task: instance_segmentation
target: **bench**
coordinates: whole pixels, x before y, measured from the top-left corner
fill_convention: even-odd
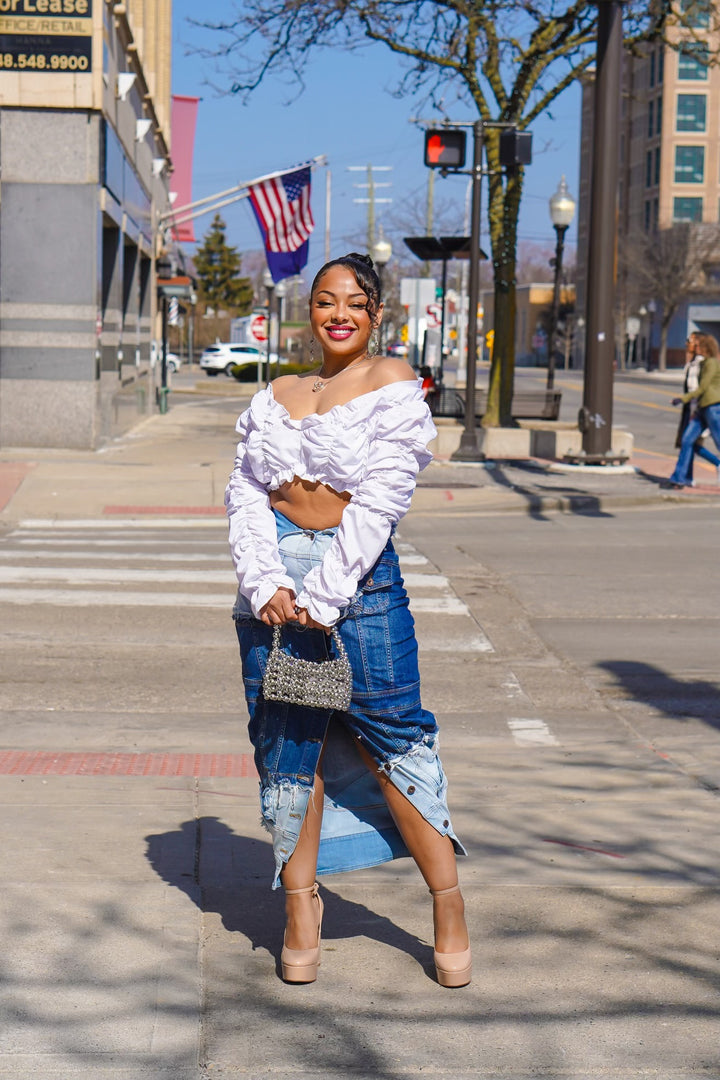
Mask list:
[[[513,395],[511,415],[515,419],[530,419],[557,420],[559,416],[562,392],[542,390],[518,390]],[[463,419],[465,414],[465,393],[448,387],[427,396],[431,415]],[[475,411],[477,420],[482,419],[487,407],[487,391],[483,389],[476,389]]]

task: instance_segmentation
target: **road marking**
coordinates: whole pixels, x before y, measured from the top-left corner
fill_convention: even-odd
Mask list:
[[[8,533],[5,540],[12,538],[15,545],[25,547],[45,547],[49,549],[57,547],[67,548],[72,547],[80,547],[84,549],[96,547],[123,548],[156,547],[160,546],[164,548],[195,546],[198,538],[172,539],[164,536],[151,539],[138,538],[124,539],[124,534],[114,538],[96,538],[65,536],[59,538],[49,537],[26,536],[16,533]],[[226,551],[230,551],[226,539],[215,539],[203,538],[202,542],[205,547],[211,546]]]
[[[399,561],[401,566],[415,566],[430,565],[427,558],[419,554],[399,554]]]
[[[417,633],[421,649],[425,652],[472,653],[492,653],[495,649],[479,627],[474,627],[465,634],[459,633],[455,628],[452,635],[446,634],[442,635],[424,631],[419,627]]]
[[[210,518],[203,520],[191,517],[185,518],[179,517],[171,519],[157,519],[150,524],[147,519],[122,518],[104,519],[26,519],[18,522],[18,528],[24,530],[48,530],[53,531],[99,529],[105,531],[135,529],[147,531],[209,528],[227,530],[226,522]]]
[[[425,587],[429,588],[450,589],[449,578],[439,574],[433,574],[415,573],[411,572],[403,575],[404,584],[409,588]]]
[[[225,555],[216,555],[192,553],[161,552],[157,553],[137,552],[117,552],[86,550],[79,551],[35,550],[31,552],[11,550],[0,550],[0,559],[17,559],[21,558],[34,560],[29,565],[35,567],[35,560],[45,558],[55,562],[64,560],[69,561],[116,561],[125,564],[129,561],[176,563],[185,563],[190,562],[211,564],[217,567],[229,566],[232,575],[232,567],[229,552]]]
[[[230,615],[236,594],[234,590],[226,595],[220,593],[214,594],[167,592],[101,591],[96,590],[0,588],[0,603],[17,604],[36,606],[40,605],[86,607],[108,606],[179,607],[195,607],[225,609]]]
[[[411,610],[418,613],[450,614],[454,615],[459,614],[470,616],[469,608],[458,598],[450,596],[431,598],[423,597],[411,597]]]
[[[523,719],[517,718],[508,720],[508,726],[512,733],[514,741],[519,745],[560,745],[545,722],[539,719]]]
[[[143,570],[102,568],[48,567],[0,566],[0,583],[27,583],[49,581],[57,581],[69,584],[138,584],[146,582],[154,584],[162,583],[173,584],[207,584],[231,585],[234,577],[231,567],[226,571],[215,571],[169,570],[155,569]]]

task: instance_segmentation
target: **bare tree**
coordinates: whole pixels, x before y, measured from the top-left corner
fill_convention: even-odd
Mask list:
[[[304,68],[319,47],[354,48],[370,42],[383,44],[401,60],[397,95],[424,95],[442,116],[448,116],[447,92],[473,104],[482,121],[528,128],[568,86],[578,79],[593,61],[598,7],[583,0],[308,0],[245,0],[235,6],[236,16],[222,21],[197,20],[196,25],[216,32],[221,43],[208,54],[225,59],[231,67],[230,89],[240,94],[252,92],[271,71],[285,74],[301,88]],[[486,152],[489,174],[488,216],[494,279],[495,342],[484,425],[511,424],[515,353],[514,335],[517,229],[524,174],[522,166],[504,170],[500,166],[499,129],[487,129]],[[635,45],[665,36],[677,46],[678,26],[686,28],[686,35],[706,40],[715,27],[692,30],[694,7],[711,10],[711,23],[717,23],[716,7],[707,0],[641,2],[634,0],[623,5],[627,38]]]
[[[625,258],[629,278],[644,294],[652,297],[660,311],[660,346],[658,364],[660,370],[666,370],[668,330],[673,318],[682,304],[694,294],[720,291],[711,272],[717,264],[720,239],[720,227],[716,225],[681,223],[649,234],[641,233],[632,237],[625,247]]]

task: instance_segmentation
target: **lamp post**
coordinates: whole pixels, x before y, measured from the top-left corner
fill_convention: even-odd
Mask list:
[[[268,384],[270,380],[270,360],[272,341],[272,301],[275,285],[270,271],[267,267],[263,274],[262,282],[266,292],[267,314],[267,327],[266,354],[264,378],[265,383]]]
[[[280,280],[275,287],[275,295],[277,303],[277,326],[275,347],[276,363],[275,376],[279,375],[280,349],[284,302],[288,287],[286,280]]]
[[[556,233],[556,245],[554,263],[554,284],[550,333],[548,337],[548,353],[547,390],[552,390],[554,386],[555,364],[555,341],[559,316],[561,276],[565,234],[573,220],[576,206],[575,201],[569,192],[565,176],[562,177],[557,190],[551,197],[549,201],[550,217]]]
[[[379,227],[379,234],[372,251],[372,256],[378,268],[378,273],[381,289],[381,296],[384,295],[384,269],[392,254],[392,248],[391,244],[384,235],[382,224]],[[383,324],[381,324],[378,330],[378,351],[382,354],[383,342]]]

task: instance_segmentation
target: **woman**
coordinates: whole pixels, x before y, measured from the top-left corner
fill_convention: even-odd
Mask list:
[[[436,718],[421,707],[414,626],[390,537],[408,507],[418,473],[432,458],[426,448],[435,431],[417,379],[406,361],[375,356],[370,339],[382,320],[380,284],[369,257],[353,253],[325,264],[312,283],[309,319],[323,358],[316,371],[281,377],[257,394],[237,425],[241,440],[226,495],[231,547],[239,581],[236,621],[264,821],[272,835],[277,875],[285,888],[287,922],[281,961],[286,982],[314,982],[320,960],[321,903],[315,875],[368,866],[412,854],[433,896],[436,972],[442,986],[461,986],[470,982],[471,958],[454,855],[466,853],[453,833],[446,801],[446,782],[438,755]],[[274,627],[282,627],[284,647],[308,659],[326,659],[331,627],[339,632],[353,669],[352,702],[343,713],[266,701],[260,687]]]
[[[685,371],[684,394],[671,400],[673,405],[682,405],[680,452],[672,476],[660,486],[676,488],[692,485],[693,457],[696,453],[720,467],[720,459],[707,450],[699,447],[698,443],[707,427],[720,451],[720,347],[712,335],[695,332],[688,337],[686,354],[688,358]],[[683,419],[687,420],[683,429]]]

